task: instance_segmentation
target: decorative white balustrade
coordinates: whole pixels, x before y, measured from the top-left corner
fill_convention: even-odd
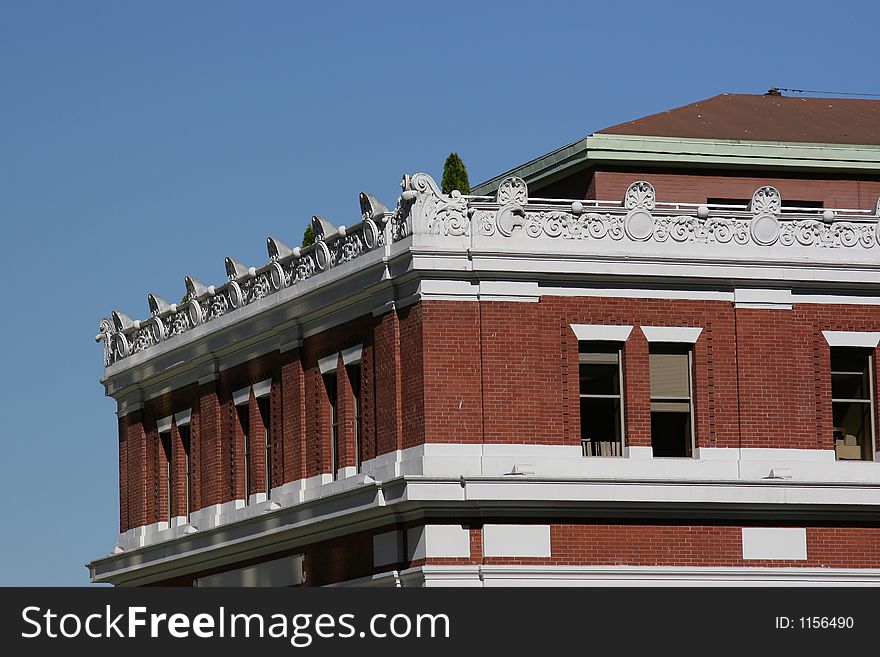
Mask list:
[[[513,177],[503,180],[494,197],[466,197],[456,191],[444,195],[430,176],[421,173],[404,177],[398,205],[392,213],[374,195],[360,194],[362,220],[351,228],[336,227],[321,216],[311,218],[317,242],[305,248],[291,248],[272,236],[267,239],[269,262],[258,270],[226,257],[227,282],[216,288],[186,276],[186,295],[180,304],[171,304],[156,295],[147,295],[151,317],[137,321],[118,311],[101,320],[98,340],[104,342],[105,367],[287,288],[414,234],[449,238],[450,249],[462,248],[463,237],[473,243],[496,239],[501,250],[505,239],[519,244],[535,242],[535,251],[541,252],[540,240],[564,240],[639,244],[690,243],[740,248],[781,249],[778,258],[785,259],[785,247],[869,250],[880,255],[880,199],[873,213],[864,210],[784,209],[779,192],[769,185],[758,189],[747,207],[717,206],[658,202],[651,183],[636,180],[628,189],[622,202],[577,200],[529,199],[526,182]],[[578,248],[589,252],[589,245]]]

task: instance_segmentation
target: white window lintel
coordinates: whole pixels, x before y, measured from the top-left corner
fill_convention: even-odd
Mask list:
[[[339,356],[338,352],[323,358],[319,359],[318,363],[321,374],[324,374],[336,370]]]
[[[570,324],[572,329],[579,341],[600,341],[625,342],[629,337],[632,330],[633,326],[629,325],[605,325],[583,324]]]
[[[823,335],[830,347],[853,347],[876,348],[880,340],[880,332],[829,331],[822,331]]]
[[[700,327],[683,327],[661,326],[642,326],[641,330],[649,342],[668,343],[687,343],[692,344],[696,342],[700,335],[703,329]]]
[[[359,363],[362,358],[363,345],[360,344],[341,351],[343,362],[345,365],[349,365]]]

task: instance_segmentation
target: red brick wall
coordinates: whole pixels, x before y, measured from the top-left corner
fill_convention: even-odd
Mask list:
[[[732,172],[728,174],[677,171],[673,172],[646,169],[622,171],[596,171],[592,177],[591,196],[585,197],[604,200],[622,199],[629,185],[636,180],[648,180],[655,189],[658,201],[669,202],[706,203],[708,198],[751,199],[753,193],[761,186],[770,185],[778,189],[783,200],[818,201],[828,208],[839,208],[873,210],[880,195],[880,180],[851,180],[812,176],[787,175],[751,177]]]
[[[373,567],[373,535],[398,529],[403,532],[406,555],[406,529],[420,523],[407,523],[320,542],[244,561],[160,584],[188,586],[198,577],[298,554],[304,555],[305,586],[317,586],[346,581],[375,574],[427,565],[627,566],[797,568],[880,568],[880,527],[806,526],[807,560],[743,560],[742,555],[742,527],[710,524],[555,524],[551,525],[551,556],[543,558],[525,557],[483,557],[482,528],[470,528],[470,557],[432,557]]]
[[[167,502],[156,420],[192,407],[193,500],[196,508],[244,497],[243,444],[231,395],[236,390],[271,377],[272,468],[274,485],[331,472],[329,406],[317,359],[361,343],[362,460],[424,442],[580,444],[577,340],[569,324],[625,324],[635,326],[623,349],[625,421],[628,445],[650,446],[648,344],[639,326],[692,326],[704,328],[693,350],[697,447],[745,447],[832,448],[829,349],[822,330],[880,331],[880,308],[866,305],[796,305],[794,310],[736,309],[731,302],[546,296],[538,303],[429,301],[377,318],[368,317],[305,339],[302,349],[267,355],[221,373],[216,381],[188,387],[146,402],[145,408],[120,419],[120,527],[124,530],[163,519]],[[355,465],[353,395],[346,370],[338,360],[340,466]],[[264,453],[255,398],[250,400],[255,490],[262,490]]]

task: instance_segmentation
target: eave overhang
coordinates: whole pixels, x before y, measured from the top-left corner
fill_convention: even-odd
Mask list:
[[[800,171],[825,171],[832,174],[857,173],[880,175],[880,146],[812,143],[701,139],[608,134],[596,133],[517,167],[476,186],[471,190],[474,195],[492,195],[505,178],[512,176],[523,178],[531,187],[540,187],[579,170],[600,164],[611,165],[630,165],[636,163],[669,167],[702,167],[714,169],[753,167],[765,169]]]

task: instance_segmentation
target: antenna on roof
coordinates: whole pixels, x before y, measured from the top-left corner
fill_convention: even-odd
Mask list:
[[[864,93],[844,92],[828,91],[810,90],[787,88],[783,88],[771,87],[765,95],[781,95],[782,91],[801,94],[818,94],[832,96],[847,96],[870,97],[875,97],[880,98],[880,94],[872,93]]]

